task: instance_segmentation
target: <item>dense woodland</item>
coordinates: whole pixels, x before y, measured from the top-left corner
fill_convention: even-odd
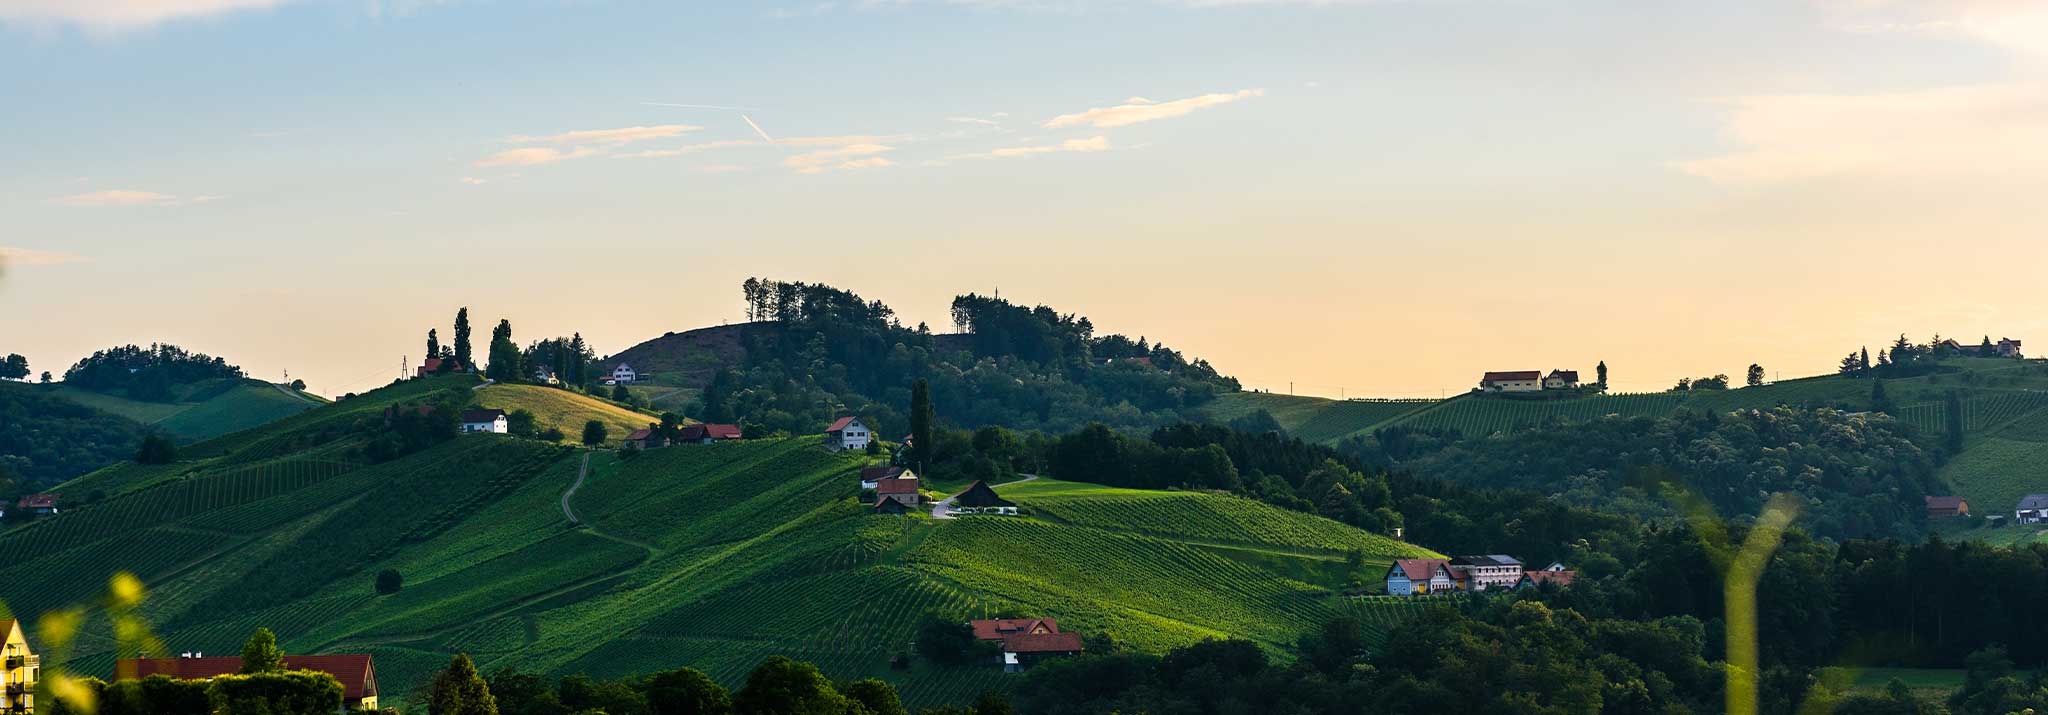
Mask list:
[[[121,346],[98,351],[66,370],[62,379],[69,386],[117,394],[141,401],[166,402],[175,399],[174,387],[214,379],[238,379],[246,376],[241,368],[227,363],[225,359],[187,350],[174,345],[153,344],[146,348],[133,345]]]
[[[1178,421],[1187,410],[1239,386],[1201,359],[1189,360],[1169,347],[1119,335],[1097,336],[1088,318],[971,294],[954,299],[952,316],[961,335],[935,335],[927,325],[904,326],[888,306],[830,286],[751,279],[743,286],[750,319],[772,321],[780,328],[750,336],[743,365],[716,375],[687,414],[712,423],[743,421],[770,431],[813,432],[841,414],[860,414],[884,434],[901,434],[910,428],[905,410],[915,380],[928,380],[937,412],[956,426],[1004,425],[1015,429],[1062,432],[1097,421],[1119,429],[1146,429]]]
[[[1447,432],[1396,427],[1341,444],[1340,449],[1367,463],[1458,483],[1530,490],[1560,503],[1647,518],[1676,516],[1671,489],[1696,495],[1724,515],[1755,515],[1770,494],[1791,493],[1804,500],[1803,524],[1815,534],[1837,538],[1895,537],[1914,540],[1925,532],[1924,495],[1946,493],[1935,475],[1945,450],[1924,442],[1904,424],[1880,415],[1849,415],[1829,409],[1778,408],[1729,414],[1683,411],[1670,416],[1609,419],[1556,425],[1478,438]]]

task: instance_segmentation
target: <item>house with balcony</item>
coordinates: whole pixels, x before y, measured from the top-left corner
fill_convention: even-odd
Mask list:
[[[1458,556],[1449,560],[1447,568],[1455,574],[1460,575],[1465,583],[1464,588],[1476,591],[1500,588],[1513,588],[1521,581],[1524,571],[1523,563],[1513,557],[1499,554],[1474,556]]]
[[[1449,561],[1445,559],[1397,559],[1390,567],[1385,577],[1385,594],[1392,596],[1412,596],[1451,592],[1463,589],[1463,585],[1458,576],[1449,569]]]
[[[26,714],[34,712],[34,698],[40,670],[40,657],[32,652],[18,619],[0,619],[0,656],[0,674],[4,674],[4,694],[0,694],[0,712],[12,714]]]

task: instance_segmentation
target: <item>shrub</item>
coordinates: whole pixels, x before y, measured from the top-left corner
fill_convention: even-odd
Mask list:
[[[213,715],[328,715],[342,709],[343,687],[333,676],[323,672],[301,671],[286,671],[215,677],[209,684],[208,693]]]
[[[387,568],[379,572],[376,577],[375,584],[376,592],[381,595],[397,594],[403,587],[403,580],[401,574],[394,569]]]
[[[144,437],[134,459],[139,463],[155,465],[166,464],[176,461],[177,457],[177,449],[175,444],[167,437],[160,434],[153,433]]]

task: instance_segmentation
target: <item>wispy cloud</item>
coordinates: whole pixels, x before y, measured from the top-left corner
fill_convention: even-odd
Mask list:
[[[662,149],[652,149],[626,154],[616,154],[613,158],[655,158],[679,156],[715,149],[760,145],[760,143],[752,140],[722,140]]]
[[[1085,139],[1073,139],[1055,144],[1003,147],[980,153],[953,155],[933,164],[941,164],[955,160],[995,159],[1025,157],[1046,154],[1068,152],[1098,152],[1109,151],[1112,147],[1106,136],[1096,136]]]
[[[2048,104],[2048,85],[2012,83],[1871,94],[1811,94],[1755,96],[1724,100],[1732,108],[1722,133],[1741,148],[1723,155],[1675,163],[1677,170],[1724,184],[1752,184],[1808,180],[1839,176],[1867,178],[1985,175],[2042,177],[2048,173],[2048,122],[2042,121]]]
[[[89,261],[87,257],[71,253],[14,247],[0,246],[0,263],[9,266],[31,266],[54,265]]]
[[[1043,128],[1053,129],[1080,126],[1092,126],[1098,128],[1112,128],[1156,120],[1183,116],[1198,110],[1262,96],[1264,89],[1246,89],[1231,93],[1214,93],[1165,102],[1157,102],[1141,97],[1132,97],[1120,105],[1102,108],[1094,108],[1081,112],[1057,116],[1042,123]]]
[[[127,189],[110,189],[50,198],[46,203],[77,207],[156,206],[172,206],[188,202],[177,196],[158,192]],[[191,201],[196,202],[211,200],[217,197],[203,196]]]
[[[2048,4],[2033,0],[1816,0],[1830,26],[1841,31],[1870,34],[1904,33],[1963,39],[1991,44],[2019,53],[2048,58]]]
[[[284,4],[287,0],[0,0],[0,23],[74,25],[101,31],[119,31],[139,28],[171,20],[271,8]]]
[[[890,160],[875,155],[893,151],[893,147],[876,143],[854,143],[791,156],[784,160],[784,165],[800,173],[813,174],[839,169],[879,168],[894,165]]]
[[[636,126],[612,129],[580,130],[542,136],[518,136],[511,138],[510,143],[543,143],[563,145],[577,145],[590,144],[615,145],[647,140],[667,138],[703,129],[698,126],[678,124],[652,126]]]
[[[586,147],[577,147],[566,151],[547,147],[530,147],[504,150],[474,162],[475,166],[484,167],[507,166],[530,166],[548,164],[595,155],[596,151]]]
[[[946,121],[959,123],[993,127],[1002,125],[999,121],[992,119],[978,117],[962,116],[946,117]]]

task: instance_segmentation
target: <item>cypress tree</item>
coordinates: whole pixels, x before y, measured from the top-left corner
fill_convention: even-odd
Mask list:
[[[438,358],[441,354],[441,347],[439,343],[436,329],[430,329],[427,336],[426,353],[426,358]]]
[[[467,307],[459,308],[454,325],[454,360],[464,368],[473,371],[475,367],[472,361],[471,339],[471,328],[469,323]]]
[[[1945,446],[1952,455],[1961,452],[1964,446],[1964,428],[1963,405],[1958,393],[1951,390],[1947,395],[1945,407],[1946,427]]]
[[[928,381],[921,378],[914,383],[912,393],[911,413],[912,455],[916,471],[923,473],[926,468],[927,456],[933,448],[933,409],[930,401]]]

